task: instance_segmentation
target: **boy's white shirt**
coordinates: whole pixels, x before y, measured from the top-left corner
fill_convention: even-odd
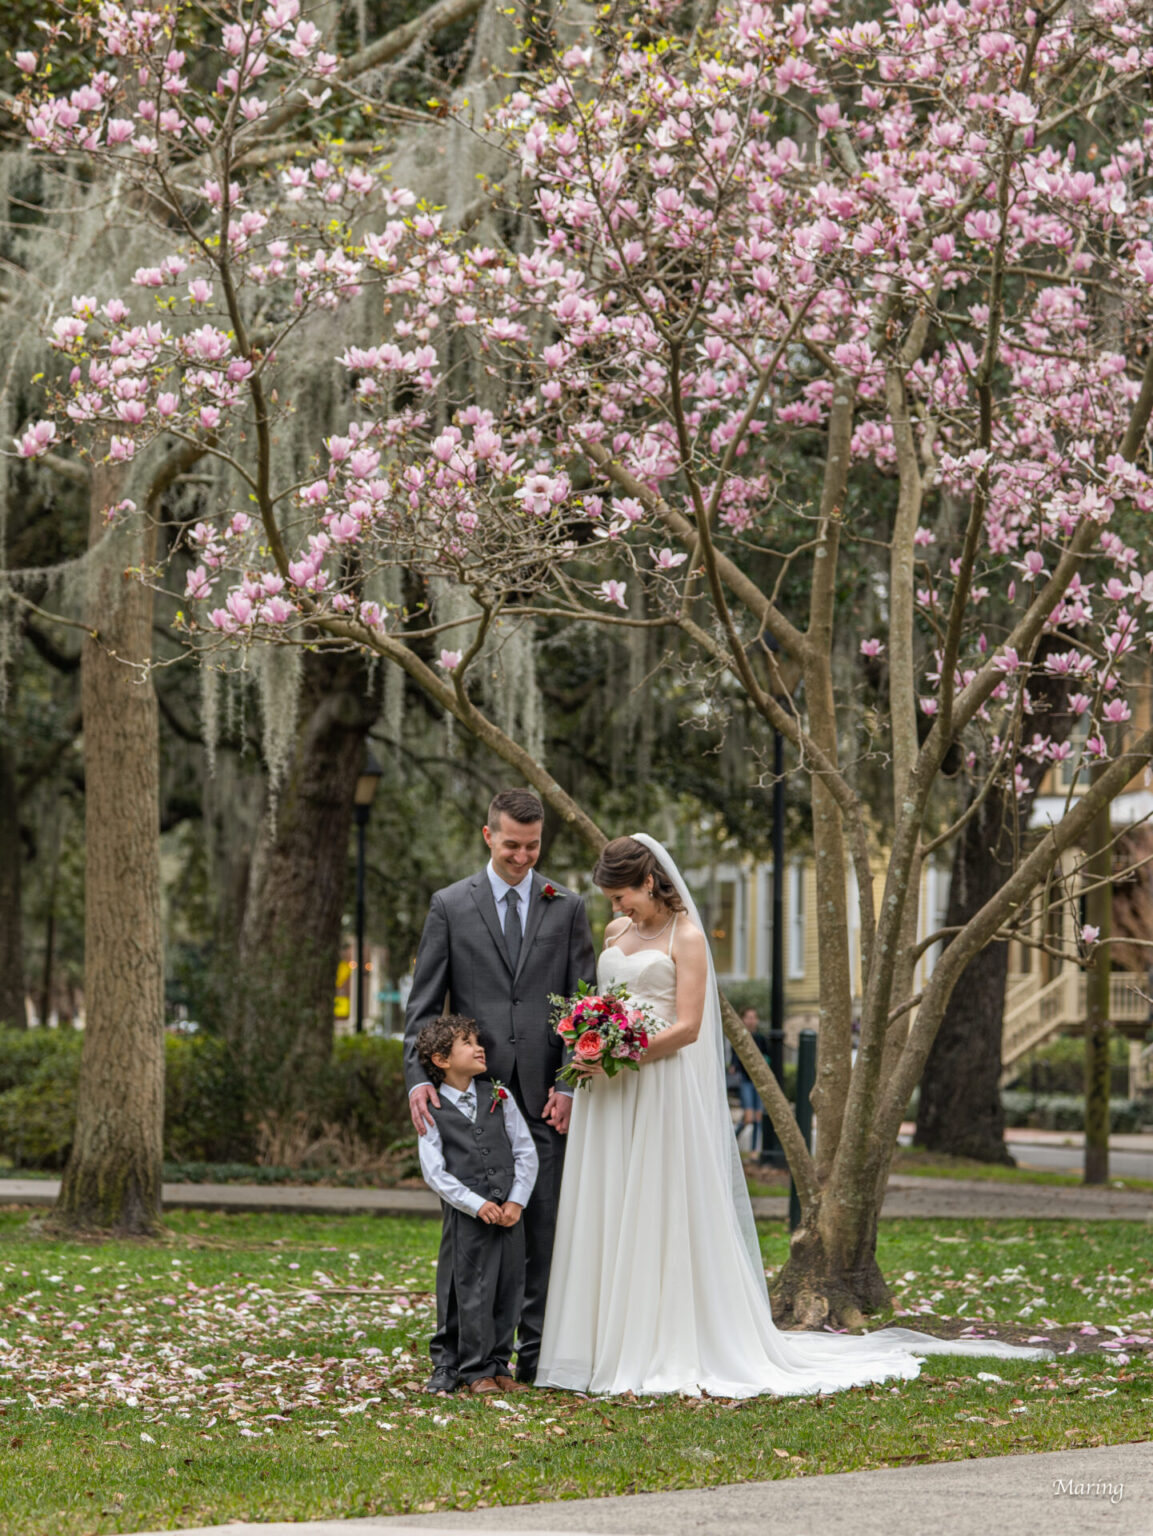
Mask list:
[[[439,1128],[434,1119],[431,1127],[417,1140],[422,1174],[426,1183],[444,1202],[475,1218],[487,1198],[472,1191],[446,1168]],[[514,1162],[514,1178],[507,1200],[522,1206],[526,1205],[536,1181],[539,1162],[530,1131],[510,1093],[503,1101],[504,1123],[511,1145]],[[442,1099],[456,1107],[464,1094],[443,1082],[436,1090]],[[478,1102],[478,1113],[490,1113],[488,1107],[481,1109]],[[472,1090],[476,1091],[475,1079]]]

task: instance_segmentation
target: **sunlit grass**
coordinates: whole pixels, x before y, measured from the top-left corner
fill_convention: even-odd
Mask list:
[[[421,1220],[173,1212],[166,1238],[157,1244],[47,1242],[30,1233],[26,1216],[0,1213],[0,1530],[7,1536],[114,1532],[252,1518],[306,1519],[610,1494],[1144,1438],[1153,1408],[1153,1375],[1140,1342],[1106,1353],[1095,1346],[1153,1332],[1153,1282],[1146,1230],[1138,1223],[883,1222],[879,1252],[903,1322],[954,1332],[963,1318],[988,1329],[1075,1342],[1077,1353],[1040,1364],[935,1358],[918,1381],[808,1400],[591,1402],[566,1394],[522,1393],[505,1409],[464,1399],[432,1400],[422,1395],[438,1224]],[[763,1229],[766,1264],[778,1266],[788,1250],[784,1227]]]

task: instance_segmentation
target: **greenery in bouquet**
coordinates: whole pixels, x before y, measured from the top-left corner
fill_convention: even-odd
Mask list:
[[[553,1026],[573,1055],[560,1074],[560,1079],[574,1086],[591,1086],[588,1068],[599,1066],[609,1078],[623,1069],[637,1070],[652,1035],[665,1024],[652,1010],[633,1001],[624,987],[597,992],[583,980],[572,997],[551,996]]]

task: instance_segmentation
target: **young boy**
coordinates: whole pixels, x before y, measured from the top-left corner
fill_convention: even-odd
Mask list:
[[[450,1393],[462,1384],[477,1396],[519,1390],[508,1366],[524,1294],[525,1252],[521,1214],[537,1178],[538,1160],[529,1129],[507,1090],[491,1080],[477,1081],[486,1068],[485,1050],[478,1041],[474,1019],[448,1014],[423,1025],[416,1044],[421,1066],[440,1097],[439,1109],[428,1104],[434,1126],[418,1139],[420,1162],[425,1181],[442,1199],[443,1224],[437,1271],[437,1329],[429,1345],[434,1370],[426,1390],[435,1394]]]

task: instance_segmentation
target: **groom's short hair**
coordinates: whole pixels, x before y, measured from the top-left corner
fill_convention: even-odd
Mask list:
[[[489,806],[486,823],[490,830],[498,829],[500,814],[506,814],[516,823],[529,824],[543,820],[543,806],[537,795],[530,790],[520,789],[499,791],[492,799]]]

